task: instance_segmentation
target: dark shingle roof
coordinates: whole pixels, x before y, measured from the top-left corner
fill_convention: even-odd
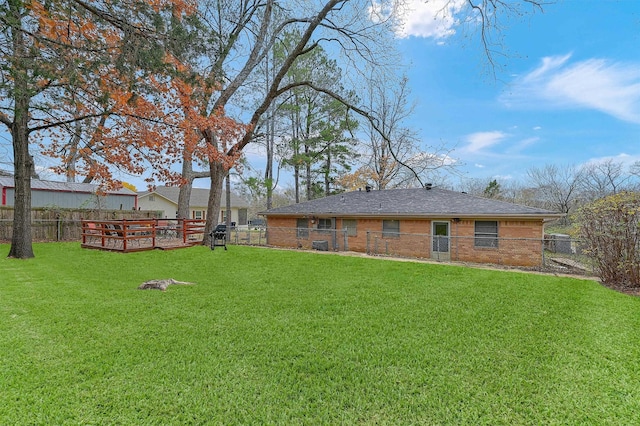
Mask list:
[[[268,216],[275,215],[289,216],[310,215],[353,216],[418,217],[558,217],[563,215],[551,211],[489,199],[437,188],[428,189],[415,188],[413,189],[398,189],[375,191],[357,191],[340,194],[269,210],[261,213]]]

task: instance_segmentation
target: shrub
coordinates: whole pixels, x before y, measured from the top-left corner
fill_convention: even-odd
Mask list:
[[[640,192],[622,192],[598,200],[582,208],[578,215],[580,226],[580,234],[585,243],[587,253],[594,259],[599,276],[603,283],[610,285],[633,287],[640,287]]]

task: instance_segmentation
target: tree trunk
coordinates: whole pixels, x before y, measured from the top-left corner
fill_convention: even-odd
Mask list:
[[[232,222],[231,217],[231,189],[230,178],[230,174],[227,170],[226,179],[226,219],[226,238],[228,242],[230,239]]]
[[[266,126],[267,130],[266,139],[266,152],[267,154],[265,172],[266,200],[266,206],[267,210],[271,209],[273,205],[273,163],[275,139],[274,133],[275,125],[275,114],[273,105],[270,105],[267,111],[268,113]],[[273,56],[271,67],[269,63],[269,55],[266,55],[267,64],[266,65],[266,77],[267,87],[269,86],[272,79],[272,74],[275,73],[275,51],[272,49],[271,53]]]
[[[74,130],[72,137],[68,144],[69,154],[63,161],[65,165],[65,174],[67,182],[76,182],[76,168],[79,157],[79,153],[78,149],[81,141],[81,137],[83,130],[82,126],[82,122],[80,120],[75,123]]]
[[[185,182],[180,187],[178,199],[178,203],[177,218],[190,219],[190,199],[192,192],[193,182],[197,179],[208,177],[210,177],[210,171],[193,171],[193,166],[192,153],[184,150],[183,154],[181,175]]]
[[[30,99],[27,68],[24,63],[27,57],[24,34],[21,28],[17,29],[13,28],[13,53],[15,60],[13,65],[19,67],[14,74],[14,118],[11,129],[14,157],[14,183],[15,187],[13,231],[9,257],[24,259],[34,257],[32,244],[31,221],[31,173],[34,168],[33,159],[29,152],[29,132],[28,128]],[[16,22],[20,22],[20,3],[14,2],[9,2],[12,17]]]
[[[208,203],[207,216],[205,228],[205,234],[203,244],[210,245],[211,241],[210,233],[214,228],[218,221],[220,213],[221,199],[223,183],[227,172],[220,161],[213,161],[209,163],[210,169],[210,190]]]
[[[34,257],[32,245],[31,220],[31,172],[33,165],[33,159],[29,153],[27,124],[26,119],[26,111],[21,114],[16,114],[16,120],[13,125],[12,133],[14,156],[14,175],[15,189],[13,230],[12,239],[9,257],[25,259]]]
[[[295,200],[296,204],[300,202],[300,167],[299,163],[300,155],[300,150],[299,127],[298,125],[300,117],[299,116],[299,110],[296,110],[294,115],[292,119],[292,132],[295,143],[294,144],[294,150],[293,154],[294,164],[294,174],[295,196]]]
[[[331,162],[331,144],[329,143],[327,151],[327,156],[325,166],[324,180],[325,190],[325,196],[329,196],[330,194],[330,184]]]
[[[187,182],[180,186],[178,201],[178,212],[177,214],[178,218],[184,218],[189,219],[189,208],[193,182],[193,167],[191,159],[186,156],[183,156],[182,169],[182,173],[181,175]]]
[[[185,183],[180,187],[178,199],[178,203],[177,218],[190,219],[189,214],[190,197],[192,191],[193,179],[189,178],[186,183]]]
[[[295,204],[300,203],[300,168],[298,164],[295,164],[294,169],[294,175],[295,195]]]
[[[312,193],[311,170],[310,149],[309,145],[305,142],[304,148],[305,156],[305,161],[306,183],[306,197],[307,201],[312,199]]]
[[[273,162],[275,139],[273,132],[274,132],[274,123],[275,119],[272,114],[266,119],[268,120],[267,124],[266,145],[267,154],[265,172],[266,198],[266,206],[267,210],[271,209],[273,205]]]

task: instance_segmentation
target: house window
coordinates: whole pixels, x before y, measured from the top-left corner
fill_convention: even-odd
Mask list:
[[[318,230],[331,230],[332,228],[332,219],[330,218],[321,218],[319,219],[318,220],[318,227],[317,225]]]
[[[400,221],[398,220],[383,220],[383,237],[399,237],[400,227]]]
[[[297,238],[308,238],[309,234],[308,223],[308,219],[304,218],[298,218],[296,222]]]
[[[475,221],[475,247],[485,247],[494,248],[498,247],[498,221]]]
[[[353,219],[343,219],[342,222],[342,229],[347,231],[347,235],[350,236],[356,236],[357,234],[357,220]]]
[[[150,202],[154,202],[155,200],[155,196],[153,195],[149,195],[149,200]]]
[[[193,219],[202,220],[204,216],[203,211],[193,211]]]

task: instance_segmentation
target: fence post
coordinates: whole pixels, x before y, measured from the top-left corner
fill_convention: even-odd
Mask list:
[[[370,251],[370,231],[367,231],[366,236],[366,252],[367,254],[371,254]]]
[[[343,236],[344,242],[343,247],[344,251],[348,251],[349,250],[348,243],[348,231],[347,229],[343,229]]]
[[[124,218],[120,221],[122,222],[121,228],[122,232],[123,250],[124,251],[126,252],[127,248],[127,237],[128,239],[127,225]]]

